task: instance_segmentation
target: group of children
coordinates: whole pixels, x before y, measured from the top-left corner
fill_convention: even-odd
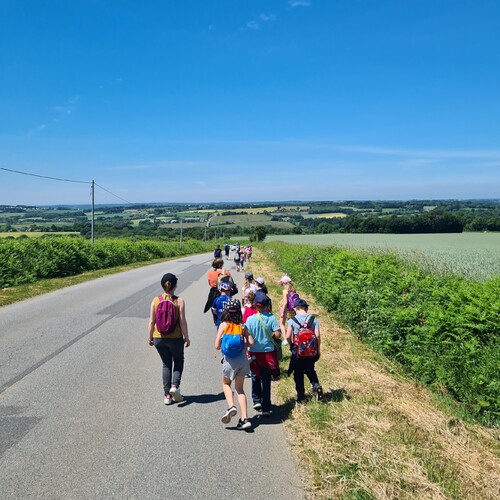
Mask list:
[[[290,346],[291,354],[288,375],[293,371],[298,403],[305,401],[304,374],[309,378],[313,393],[318,400],[323,399],[323,392],[314,366],[320,355],[320,325],[316,318],[308,314],[308,303],[299,297],[290,278],[286,275],[282,277],[279,283],[283,289],[283,295],[280,303],[279,322],[272,313],[272,304],[263,278],[254,279],[252,272],[246,272],[245,277],[245,284],[242,291],[242,302],[230,296],[231,290],[229,285],[221,283],[220,296],[215,299],[212,311],[216,317],[217,334],[215,342],[215,348],[222,351],[222,385],[228,408],[220,420],[227,425],[238,411],[235,405],[231,384],[234,383],[241,415],[236,428],[246,430],[251,429],[252,424],[248,416],[246,395],[243,388],[245,377],[251,376],[253,409],[261,412],[262,417],[271,415],[271,381],[279,376],[282,338]]]
[[[233,382],[241,414],[236,427],[243,430],[252,429],[252,422],[248,417],[247,400],[244,390],[244,378],[251,376],[253,409],[265,416],[272,415],[271,398],[271,381],[279,376],[282,343],[288,343],[291,353],[288,375],[293,372],[298,403],[305,401],[304,374],[309,378],[313,393],[319,401],[324,397],[314,365],[320,356],[320,325],[316,318],[309,314],[307,302],[299,297],[289,276],[283,276],[279,282],[283,290],[279,311],[279,322],[272,312],[272,304],[263,278],[254,279],[252,272],[245,273],[245,282],[241,295],[241,302],[237,297],[238,292],[229,272],[223,269],[223,258],[215,258],[208,276],[210,291],[205,311],[212,310],[217,331],[214,347],[222,352],[222,385],[228,408],[220,420],[227,425],[237,413],[232,387]],[[163,382],[166,406],[184,400],[179,388],[184,364],[184,350],[190,343],[183,299],[175,295],[177,277],[167,272],[160,281],[164,293],[154,298],[151,304],[148,332],[148,344],[156,348],[163,362]]]

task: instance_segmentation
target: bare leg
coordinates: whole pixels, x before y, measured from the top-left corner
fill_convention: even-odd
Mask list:
[[[223,389],[224,394],[227,402],[228,408],[231,408],[234,404],[233,392],[231,386],[231,380],[227,378],[223,377],[222,383]]]
[[[235,379],[235,389],[237,393],[238,402],[240,407],[242,421],[248,418],[247,411],[247,401],[246,396],[244,392],[244,384],[245,376],[236,376]]]

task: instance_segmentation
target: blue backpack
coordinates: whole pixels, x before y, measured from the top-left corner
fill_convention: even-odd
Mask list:
[[[221,338],[221,350],[223,355],[232,358],[236,357],[242,353],[244,349],[245,341],[244,343],[243,329],[241,324],[227,323],[223,334]]]

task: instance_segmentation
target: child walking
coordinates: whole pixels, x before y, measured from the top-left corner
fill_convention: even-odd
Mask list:
[[[306,374],[312,386],[312,391],[318,401],[323,400],[323,391],[318,378],[315,368],[315,364],[320,356],[320,326],[318,320],[313,316],[308,313],[308,304],[305,300],[298,298],[294,304],[295,316],[288,320],[288,326],[286,334],[286,339],[291,347],[292,355],[290,360],[289,375],[293,370],[298,403],[303,402],[305,398],[304,376]]]
[[[246,376],[250,374],[250,366],[246,351],[246,346],[252,346],[254,342],[252,337],[242,322],[241,304],[239,300],[231,299],[225,305],[215,343],[215,348],[223,352],[222,381],[223,391],[227,402],[228,408],[220,420],[227,425],[238,412],[235,405],[231,384],[233,380],[242,417],[238,420],[237,429],[248,430],[252,428],[252,422],[248,419],[247,408],[247,401],[244,389],[244,381]]]

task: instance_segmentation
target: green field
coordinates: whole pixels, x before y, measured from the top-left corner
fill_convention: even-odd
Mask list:
[[[37,238],[45,236],[79,236],[79,232],[0,232],[0,238],[5,238],[10,237],[15,238],[24,237],[33,238]]]
[[[416,261],[423,267],[435,272],[447,272],[481,280],[486,279],[500,274],[500,233],[461,233],[459,234],[420,234],[404,235],[382,234],[336,234],[314,235],[269,235],[265,241],[280,241],[291,243],[322,245],[333,245],[389,252],[395,252],[409,260]]]
[[[263,225],[270,225],[274,227],[289,228],[294,228],[293,224],[283,221],[272,221],[270,216],[263,214],[250,214],[246,215],[241,214],[237,215],[225,216],[220,216],[212,218],[209,226],[213,228],[216,227],[233,226],[238,225],[242,227],[251,227]]]

